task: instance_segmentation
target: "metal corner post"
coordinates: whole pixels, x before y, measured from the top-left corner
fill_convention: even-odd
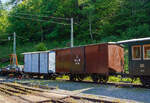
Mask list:
[[[14,64],[12,65],[16,66],[16,33],[14,31],[14,37],[13,50],[13,62]]]
[[[75,46],[74,45],[74,41],[73,28],[73,18],[71,18],[71,47]]]

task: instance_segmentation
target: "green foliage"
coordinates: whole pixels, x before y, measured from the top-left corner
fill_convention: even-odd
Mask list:
[[[7,30],[7,28],[9,25],[7,13],[8,12],[4,10],[0,10],[0,36],[5,35],[5,34]]]
[[[0,44],[2,44],[7,46],[7,40],[8,34],[13,34],[11,33],[16,32],[17,36],[17,43],[35,47],[34,43],[38,43],[43,42],[48,49],[57,48],[68,47],[70,44],[70,25],[63,25],[57,24],[59,23],[70,24],[70,20],[57,19],[60,18],[69,18],[74,17],[74,42],[76,46],[81,45],[92,44],[90,43],[110,42],[134,38],[148,37],[150,33],[150,0],[23,0],[22,2],[19,0],[16,6],[14,6],[15,0],[11,0],[7,3],[13,7],[9,10],[0,10]],[[47,49],[43,46],[33,49],[29,48],[20,48],[18,53],[28,51],[43,50]],[[91,28],[93,39],[93,41],[91,37],[89,28],[89,24],[91,24]],[[46,20],[44,21],[38,21],[40,20]],[[51,23],[56,21],[57,23]],[[23,58],[20,55],[19,58]],[[46,16],[48,17],[41,17]],[[58,17],[54,18],[51,17]]]
[[[130,78],[122,78],[121,80],[121,76],[116,76],[118,77],[113,76],[109,76],[109,78],[108,82],[126,82],[131,83],[132,81],[132,79]],[[133,83],[140,84],[141,83],[139,78],[136,78],[133,82]]]
[[[127,39],[134,38],[132,37],[137,38],[144,37],[148,37],[150,33],[150,29],[148,28],[150,28],[148,24],[142,24],[144,25],[139,25],[134,27],[128,28],[124,33],[123,31],[122,36]],[[127,35],[129,36],[126,36]],[[126,37],[124,37],[124,36],[125,36]]]
[[[43,51],[47,50],[47,49],[44,43],[40,43],[35,46],[35,47],[37,51]]]
[[[74,30],[75,44],[78,45],[93,43],[102,42],[114,41],[133,38],[144,37],[149,36],[150,30],[149,24],[150,20],[149,16],[150,14],[149,12],[150,8],[150,2],[146,0],[143,1],[139,0],[134,1],[128,0],[62,0],[64,1],[56,0],[24,0],[16,6],[10,10],[8,14],[12,15],[4,19],[8,21],[6,26],[6,21],[2,23],[4,23],[4,30],[0,24],[0,28],[4,32],[11,33],[16,31],[17,35],[23,38],[20,42],[25,42],[29,41],[31,42],[35,42],[42,41],[40,42],[49,41],[53,41],[62,42],[70,40],[70,26],[62,25],[55,23],[50,22],[53,21],[60,23],[70,24],[70,20],[68,21],[60,19],[43,17],[41,16],[46,16],[50,17],[52,16],[56,17],[69,18],[73,17],[75,22],[74,26]],[[91,20],[92,28],[92,35],[94,40],[92,40],[90,35],[89,24]],[[45,20],[49,20],[49,22],[42,22],[37,20]],[[11,3],[14,3],[14,0],[11,0]],[[0,18],[1,21],[5,18]]]

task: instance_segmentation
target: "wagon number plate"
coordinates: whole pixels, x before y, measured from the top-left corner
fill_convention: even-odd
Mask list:
[[[140,67],[143,68],[144,68],[144,64],[140,64]]]

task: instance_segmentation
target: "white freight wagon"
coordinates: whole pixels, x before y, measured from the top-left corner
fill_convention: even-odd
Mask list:
[[[55,67],[56,63],[56,56],[55,51],[42,51],[40,52],[33,52],[23,53],[24,57],[24,71],[25,73],[36,74],[50,74],[55,73],[56,68],[55,70],[56,65]]]

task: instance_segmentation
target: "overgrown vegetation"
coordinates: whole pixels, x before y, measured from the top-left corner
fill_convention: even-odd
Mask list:
[[[136,79],[132,81],[132,79],[130,78],[121,78],[121,77],[119,74],[118,76],[114,77],[116,76],[109,76],[108,82],[117,82],[115,83],[120,82],[125,82],[123,83],[127,82],[125,83],[131,83],[132,82],[136,84],[140,84],[141,83],[139,78]],[[65,80],[69,80],[69,76],[64,76],[60,77],[57,77],[58,80],[63,80],[61,79]],[[83,80],[85,81],[89,81],[93,82],[93,81],[90,76],[87,77]]]
[[[47,49],[44,43],[40,43],[35,46],[35,47],[37,51],[46,51]]]
[[[95,43],[115,41],[129,39],[133,38],[148,37],[150,34],[150,0],[22,0],[24,1],[18,0],[18,5],[14,5],[15,0],[9,0],[12,2],[7,3],[7,5],[13,7],[9,10],[2,8],[1,7],[0,14],[0,58],[7,57],[8,59],[8,54],[10,54],[12,50],[12,41],[8,41],[8,37],[14,32],[16,32],[17,36],[17,53],[21,62],[23,58],[20,53],[30,51],[43,50],[47,50],[53,48],[58,48],[70,46],[70,18],[74,17],[74,42],[76,46],[81,45]],[[90,24],[91,26],[91,34],[90,31]],[[64,25],[68,23],[69,25]],[[44,45],[40,43],[44,43]]]

